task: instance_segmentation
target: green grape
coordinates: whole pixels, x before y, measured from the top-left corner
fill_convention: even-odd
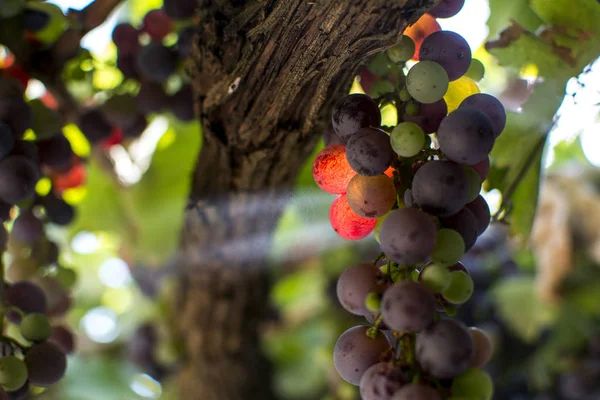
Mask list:
[[[419,106],[415,103],[411,103],[413,102],[406,104],[405,109],[405,114],[409,116],[415,116],[418,114],[419,110]]]
[[[450,303],[455,304],[462,304],[469,300],[473,293],[474,287],[473,281],[469,275],[462,271],[452,271],[451,274],[449,286],[442,292],[442,296]]]
[[[378,294],[374,292],[371,292],[366,296],[365,301],[365,305],[366,307],[370,312],[377,313],[380,311],[381,302],[381,298]]]
[[[75,284],[77,280],[77,276],[76,272],[72,269],[68,268],[62,268],[62,267],[57,270],[56,278],[65,289],[71,289]]]
[[[460,233],[452,229],[444,229],[437,230],[436,244],[430,258],[436,263],[446,266],[454,265],[461,259],[465,252],[465,243]]]
[[[376,225],[374,229],[374,236],[378,244],[379,242],[380,244],[380,232],[381,226],[384,220],[388,217],[391,212],[390,210],[389,212],[388,212],[379,218],[377,220]]]
[[[419,102],[428,104],[437,102],[442,99],[448,88],[449,82],[448,75],[442,66],[436,62],[425,60],[414,65],[409,71],[406,78],[406,87],[413,98]]]
[[[44,314],[38,313],[32,313],[27,315],[21,320],[20,331],[24,338],[30,341],[42,341],[48,339],[52,333],[52,329],[50,323],[48,319]]]
[[[401,40],[395,45],[387,50],[387,54],[390,60],[396,64],[403,63],[408,60],[412,58],[415,52],[415,45],[414,41],[410,37],[406,35],[402,35]]]
[[[412,122],[402,122],[395,127],[391,133],[390,138],[392,148],[395,153],[403,157],[413,157],[421,151],[425,141],[425,134],[420,126]]]
[[[382,53],[378,53],[368,65],[368,69],[374,74],[381,76],[386,76],[389,74],[391,67],[389,63],[389,60],[387,56],[384,52],[380,52]]]
[[[482,62],[477,59],[473,58],[471,61],[469,68],[465,74],[468,77],[474,80],[474,81],[478,82],[483,79],[483,78],[485,74],[485,68]]]
[[[451,388],[453,398],[466,398],[476,400],[491,400],[494,392],[492,380],[488,373],[480,369],[471,368],[460,375],[453,380]]]
[[[395,88],[392,83],[385,79],[380,79],[372,84],[368,95],[372,98],[377,98],[389,93],[395,92]]]
[[[406,102],[412,100],[412,97],[405,86],[400,90],[399,95],[399,97],[401,101]]]
[[[468,203],[474,201],[478,196],[481,190],[482,186],[482,181],[480,176],[472,167],[468,166],[462,166],[463,170],[466,172],[468,180],[469,186],[469,196]]]
[[[10,355],[0,358],[0,385],[9,391],[15,391],[24,385],[28,377],[27,368],[24,362],[15,356]]]
[[[431,291],[435,293],[439,293],[443,291],[447,288],[450,283],[451,277],[451,271],[444,265],[433,263],[427,265],[422,271],[420,275],[421,283],[428,287]]]

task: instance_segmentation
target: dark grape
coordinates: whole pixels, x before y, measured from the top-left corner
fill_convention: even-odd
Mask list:
[[[180,58],[184,58],[188,57],[192,50],[194,38],[197,32],[196,28],[193,26],[189,26],[182,29],[179,34],[177,45],[177,51]]]
[[[35,164],[39,164],[39,158],[38,151],[36,145],[32,141],[24,140],[15,140],[14,146],[11,152],[11,155],[17,155],[22,156],[30,160]]]
[[[476,164],[471,166],[478,174],[480,177],[483,182],[487,177],[489,173],[490,169],[490,161],[489,157],[488,157]]]
[[[404,386],[398,391],[394,395],[391,400],[443,400],[443,399],[440,393],[432,387],[424,384],[416,383],[411,383]]]
[[[394,156],[389,137],[385,132],[372,128],[364,128],[353,134],[353,135],[348,141],[346,148],[346,157],[351,167],[358,173],[362,175],[373,176],[383,174],[389,166]]]
[[[456,80],[466,73],[469,68],[471,61],[471,50],[465,39],[457,33],[450,31],[440,31],[432,33],[423,42],[420,49],[419,57],[421,61],[427,60],[436,62],[444,68],[448,75],[448,79],[452,81]]]
[[[382,224],[380,232],[381,248],[388,258],[400,264],[413,264],[425,261],[434,250],[436,237],[436,224],[432,216],[416,208],[407,208],[405,209],[398,209],[391,212]]]
[[[376,338],[372,339],[367,336],[368,327],[364,326],[356,326],[347,330],[340,336],[335,345],[333,354],[335,367],[338,373],[343,379],[352,384],[358,386],[361,378],[367,369],[373,365],[379,362],[381,355],[389,349],[389,343],[383,334],[379,332]]]
[[[190,85],[185,85],[169,99],[169,107],[170,111],[174,114],[177,119],[184,121],[190,121],[195,118],[194,103],[193,93],[192,89]]]
[[[73,160],[73,153],[70,142],[68,140],[63,134],[58,134],[47,139],[41,140],[36,143],[38,150],[38,154],[40,163],[55,170],[62,171],[67,170],[72,166]]]
[[[7,399],[10,400],[25,400],[29,394],[30,386],[29,381],[26,381],[25,384],[18,389],[14,391],[10,391],[9,390]]]
[[[436,160],[427,162],[421,166],[415,174],[412,185],[412,195],[415,202],[425,211],[434,215],[445,216],[451,215],[457,212],[465,205],[468,200],[469,190],[468,178],[461,166],[450,161],[443,161]]]
[[[148,123],[145,114],[138,114],[131,124],[129,124],[123,127],[123,133],[125,137],[130,138],[136,138],[142,135],[148,126]]]
[[[474,354],[472,362],[472,367],[481,368],[487,364],[491,359],[493,355],[493,345],[491,340],[487,334],[482,330],[478,328],[474,327],[470,327],[469,332],[472,338],[474,346]]]
[[[457,321],[446,319],[442,319],[434,323],[417,335],[416,344],[416,357],[419,364],[425,372],[439,379],[450,379],[459,375],[465,371],[470,367],[472,360],[474,351],[471,336],[467,329]]]
[[[136,97],[136,101],[138,109],[143,112],[148,114],[161,112],[167,108],[169,104],[169,98],[160,84],[145,81],[141,83],[140,89]]]
[[[51,335],[48,341],[54,343],[66,353],[68,354],[73,352],[75,348],[75,343],[73,334],[69,329],[64,326],[53,326]]]
[[[390,400],[395,392],[402,387],[405,382],[405,378],[399,368],[393,366],[388,363],[377,363],[366,370],[360,381],[360,393],[362,400]]]
[[[457,231],[463,238],[465,246],[465,251],[468,251],[475,243],[478,236],[478,222],[476,218],[469,208],[465,207],[458,212],[452,215],[446,217],[440,218],[440,222],[443,227]]]
[[[368,96],[363,94],[352,94],[344,97],[335,105],[332,115],[332,123],[335,131],[342,139],[347,140],[362,128],[375,127],[379,127],[381,123],[381,115],[376,102]]]
[[[0,400],[9,400],[9,395],[7,391],[2,388],[0,386]]]
[[[452,17],[460,12],[464,5],[465,0],[441,0],[437,5],[432,8],[429,12],[431,15],[437,18],[448,18]]]
[[[8,240],[8,233],[5,226],[0,222],[0,252],[3,252],[6,248]]]
[[[134,122],[138,114],[137,103],[135,98],[128,94],[123,94],[119,95],[113,95],[102,105],[101,110],[107,121],[113,126],[117,126],[122,128],[131,124]]]
[[[21,213],[14,222],[11,234],[20,241],[26,243],[33,243],[38,241],[44,234],[44,227],[42,222],[35,216],[31,210],[22,209]]]
[[[163,7],[167,15],[174,19],[178,20],[191,19],[194,15],[197,4],[197,0],[164,0]]]
[[[343,140],[339,135],[337,135],[334,129],[332,124],[330,124],[325,131],[325,132],[323,136],[324,143],[326,147],[331,145],[340,144],[345,146],[347,142],[347,140]]]
[[[66,289],[62,285],[55,277],[49,276],[38,276],[40,277],[35,277],[34,282],[40,286],[46,297],[47,301],[47,307],[48,309],[47,314],[51,316],[59,316],[65,313],[69,308],[71,304],[71,300]]]
[[[112,39],[119,51],[120,55],[129,55],[133,54],[138,51],[139,46],[138,37],[138,33],[137,29],[128,23],[121,23],[116,26],[113,31],[112,35]]]
[[[419,109],[417,115],[413,116],[405,115],[404,120],[409,122],[413,122],[419,125],[425,133],[429,134],[437,131],[441,122],[447,116],[447,106],[445,100],[442,99],[436,102],[428,104],[424,103],[419,104]]]
[[[15,142],[15,138],[13,133],[10,127],[4,123],[0,122],[0,159],[5,157],[13,150]]]
[[[173,25],[171,18],[166,14],[164,10],[159,9],[155,9],[147,12],[143,19],[143,30],[148,33],[152,40],[156,41],[160,41],[168,34],[172,31]]]
[[[19,281],[7,287],[5,291],[4,300],[7,306],[13,306],[19,308],[25,313],[46,313],[47,309],[47,302],[45,294],[40,287],[29,281]],[[9,313],[9,318],[14,322],[20,321],[20,316],[16,318],[11,318]]]
[[[177,67],[177,59],[175,53],[170,49],[159,43],[151,43],[140,50],[137,56],[137,67],[143,76],[149,80],[154,82],[161,83],[167,80],[170,75],[174,73]]]
[[[137,327],[132,336],[132,337],[127,346],[127,356],[130,361],[136,365],[143,367],[154,364],[154,350],[158,341],[157,333],[154,325],[148,323],[144,323]]]
[[[506,112],[501,102],[493,96],[483,93],[478,93],[473,95],[472,95],[463,100],[459,107],[467,107],[474,108],[486,114],[492,123],[495,137],[496,138],[501,134],[504,129],[506,122]]]
[[[16,204],[20,202],[32,198],[35,192],[35,186],[40,176],[39,168],[27,158],[17,155],[12,155],[0,161],[0,198],[5,201],[12,204]]]
[[[365,300],[368,294],[378,290],[377,282],[380,274],[379,269],[373,264],[356,264],[350,267],[343,272],[338,279],[336,289],[338,300],[345,309],[351,313],[357,315],[365,315],[369,312],[365,305]]]
[[[396,200],[396,192],[393,180],[386,175],[382,174],[383,175],[371,176],[355,175],[348,185],[346,192],[348,202],[353,211],[359,215],[366,218],[378,218],[390,211]]]
[[[117,64],[116,62],[117,67],[121,72],[126,79],[131,78],[136,79],[139,77],[139,73],[137,61],[137,53],[130,54],[118,54],[117,59]]]
[[[27,366],[27,370],[30,382],[36,386],[47,387],[52,385],[59,381],[64,375],[67,365],[67,359],[65,354],[56,344],[49,342],[42,342],[33,345],[26,353],[24,361]]]
[[[420,283],[408,280],[405,280],[395,284],[386,290],[382,299],[382,316],[387,326],[396,331],[407,331],[416,332],[420,331],[426,327],[433,321],[436,310],[436,301],[430,290]]]
[[[414,199],[412,193],[413,192],[409,189],[406,189],[403,196],[403,200],[406,207],[407,208],[413,207],[414,205]]]
[[[490,210],[488,205],[484,198],[480,194],[475,200],[467,204],[466,207],[472,212],[475,217],[477,221],[478,231],[478,235],[480,235],[486,230],[489,225],[491,218]]]
[[[78,126],[91,144],[94,145],[110,137],[113,129],[103,112],[98,109],[91,109],[83,112],[80,118]]]
[[[9,126],[13,133],[16,139],[22,137],[25,131],[33,126],[34,117],[32,109],[26,101],[25,102],[21,96],[12,96],[8,97],[0,97],[0,120]]]
[[[463,107],[456,110],[449,114],[441,123],[437,133],[441,151],[451,160],[462,164],[473,165],[478,163],[485,159],[493,148],[495,138],[493,127],[489,118],[479,110],[467,107]]]
[[[51,193],[42,199],[42,203],[46,211],[46,215],[51,222],[58,225],[66,225],[72,222],[75,216],[75,209],[61,198],[54,195]]]

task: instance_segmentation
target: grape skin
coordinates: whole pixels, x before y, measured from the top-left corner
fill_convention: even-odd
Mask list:
[[[194,102],[192,89],[190,85],[184,85],[180,90],[170,97],[169,104],[170,111],[175,115],[175,117],[182,121],[190,121],[195,119]]]
[[[170,75],[174,73],[177,67],[177,59],[175,53],[170,49],[159,43],[151,43],[141,49],[137,56],[137,67],[144,77],[153,82],[160,83],[166,81]]]
[[[183,20],[191,18],[194,15],[197,4],[197,0],[165,0],[163,4],[163,8],[169,17],[178,20]]]
[[[444,99],[441,99],[433,103],[428,104],[424,103],[419,104],[419,112],[414,116],[404,115],[404,121],[413,122],[420,126],[426,134],[430,134],[436,132],[442,120],[444,119],[448,112],[446,103]]]
[[[78,126],[91,144],[94,145],[111,136],[113,128],[101,111],[97,109],[92,109],[84,112],[81,116]]]
[[[430,14],[437,18],[448,18],[452,17],[460,12],[464,5],[465,0],[441,0],[438,4],[429,11]]]
[[[346,148],[346,157],[351,167],[358,173],[362,175],[371,176],[379,175],[384,173],[390,165],[394,155],[390,142],[389,136],[384,132],[373,128],[363,128],[354,134],[348,141]]]
[[[0,384],[6,389],[10,391],[16,390],[23,386],[27,380],[27,369],[22,360],[13,355],[9,355],[4,357],[0,357]]]
[[[483,182],[486,179],[489,173],[490,169],[490,161],[489,157],[488,157],[471,167],[477,172]]]
[[[36,142],[40,163],[58,171],[68,170],[72,165],[73,157],[73,153],[70,142],[68,140],[64,135],[59,134],[50,138]]]
[[[5,158],[12,150],[14,148],[15,140],[13,133],[9,126],[1,122],[0,123],[0,159]]]
[[[471,368],[453,380],[451,388],[453,396],[460,398],[462,396],[469,398],[474,398],[482,400],[491,400],[493,395],[493,383],[491,377],[484,371],[479,369]]]
[[[33,345],[26,354],[24,359],[27,369],[30,382],[37,386],[46,387],[53,385],[63,377],[67,366],[67,361],[65,353],[56,345],[50,342],[42,342]]]
[[[451,215],[457,212],[464,207],[468,200],[469,192],[468,178],[465,172],[459,165],[449,161],[445,161],[433,160],[426,163],[420,167],[414,176],[412,186],[412,193],[414,201],[425,211],[434,215],[445,216]]]
[[[469,327],[468,329],[473,341],[474,345],[474,354],[471,366],[475,368],[480,368],[486,365],[491,359],[493,355],[494,348],[490,338],[482,329],[475,327]]]
[[[47,302],[45,294],[40,287],[28,281],[19,281],[6,288],[4,296],[5,305],[17,307],[25,313],[45,313],[47,309]],[[16,320],[20,321],[20,317]]]
[[[471,298],[474,290],[474,284],[469,274],[462,271],[452,271],[451,273],[449,286],[441,293],[444,299],[451,304],[463,304]]]
[[[344,308],[351,313],[357,315],[365,315],[369,312],[365,305],[365,300],[368,294],[378,290],[377,283],[380,273],[378,268],[371,264],[356,264],[350,267],[343,272],[338,279],[336,290],[337,296],[339,301]]]
[[[467,204],[466,207],[472,212],[475,217],[477,221],[478,231],[478,235],[480,235],[486,230],[489,225],[491,218],[490,210],[488,205],[484,198],[480,194],[475,200]]]
[[[54,343],[66,353],[68,354],[73,352],[75,348],[75,343],[73,333],[68,329],[64,326],[54,326],[50,337],[47,341]]]
[[[470,96],[463,100],[459,107],[469,107],[477,109],[486,114],[492,123],[494,130],[495,139],[502,133],[506,124],[506,113],[504,107],[500,101],[493,96],[483,93],[479,93]]]
[[[433,388],[423,384],[411,383],[404,386],[399,391],[395,393],[391,400],[443,400],[439,392]]]
[[[341,194],[345,193],[349,183],[356,173],[351,167],[347,160],[345,146],[339,144],[335,144],[325,148],[318,153],[314,160],[312,169],[313,177],[317,185],[324,191],[333,194]]]
[[[162,85],[152,82],[145,81],[141,83],[140,90],[136,97],[137,108],[144,113],[155,113],[163,111],[168,105],[169,99],[162,86]]]
[[[353,211],[365,218],[378,218],[390,211],[396,200],[396,191],[392,180],[384,174],[372,177],[360,175],[354,176],[348,185],[346,192],[348,202]]]
[[[382,301],[382,316],[387,326],[396,331],[407,331],[416,332],[420,331],[426,327],[433,321],[436,309],[436,302],[432,293],[424,286],[420,282],[408,281],[402,281],[392,286],[385,291]]]
[[[147,12],[142,21],[144,31],[148,33],[152,40],[157,41],[161,41],[167,34],[171,32],[173,25],[170,17],[166,14],[164,10],[159,9],[155,9]]]
[[[402,36],[398,43],[392,47],[386,50],[388,56],[391,61],[397,64],[402,63],[412,58],[415,52],[415,42],[410,37],[406,35],[402,35]]]
[[[388,258],[400,264],[414,264],[425,261],[433,251],[435,245],[436,233],[436,225],[433,217],[418,209],[414,208],[393,210],[382,224],[380,232],[381,248]]]
[[[365,371],[374,364],[378,363],[381,355],[389,349],[389,344],[384,335],[380,332],[376,338],[372,339],[367,336],[367,331],[368,327],[362,326],[356,326],[347,330],[340,336],[335,345],[333,355],[335,368],[340,376],[346,381],[357,386],[360,384],[360,380]]]
[[[23,210],[19,216],[16,219],[13,225],[12,234],[16,238],[21,241],[29,244],[37,242],[44,234],[44,227],[42,222],[35,216],[31,210]]]
[[[448,88],[449,82],[447,73],[441,65],[435,62],[426,60],[418,63],[411,68],[408,73],[406,79],[406,87],[412,97],[419,102],[428,104],[437,102],[442,99]]]
[[[377,219],[370,219],[364,218],[355,213],[349,206],[346,195],[345,194],[340,196],[332,203],[329,215],[331,225],[335,232],[342,237],[348,240],[357,240],[362,239],[370,234],[374,230],[377,223]]]
[[[462,324],[454,320],[443,319],[434,323],[417,335],[416,344],[416,357],[419,364],[425,372],[437,378],[444,379],[450,379],[459,375],[465,371],[470,367],[473,356],[473,342],[469,333]]]
[[[113,31],[112,35],[112,39],[118,49],[120,54],[125,55],[133,54],[137,51],[139,47],[138,38],[138,33],[137,29],[128,23],[121,23],[116,26]]]
[[[411,122],[403,122],[395,126],[390,136],[391,145],[395,153],[403,157],[412,157],[419,153],[425,142],[425,135],[423,129],[415,123]]]
[[[381,115],[376,102],[368,96],[363,94],[352,94],[342,98],[334,107],[332,114],[332,124],[335,131],[343,140],[347,140],[353,135],[363,128],[372,127],[379,127],[381,123]]]
[[[448,229],[444,228],[437,231],[436,245],[430,258],[435,262],[445,265],[452,265],[459,261],[465,252],[465,243],[460,233],[453,229]]]
[[[405,379],[400,369],[392,366],[388,363],[377,363],[379,364],[372,365],[363,375],[360,381],[360,394],[363,400],[390,400],[395,392],[401,388],[405,381]]]
[[[459,232],[464,241],[465,251],[467,251],[472,248],[476,241],[478,236],[478,223],[476,218],[469,208],[465,207],[458,212],[448,217],[440,218],[440,222],[443,227]]]
[[[457,33],[450,31],[439,31],[431,34],[424,40],[421,46],[419,56],[420,60],[426,60],[433,61],[441,65],[447,73],[449,81],[453,81],[464,75],[467,71],[471,62],[471,50],[465,39]]]
[[[28,159],[19,155],[11,155],[0,161],[0,198],[5,201],[11,204],[16,204],[31,198],[35,192],[35,186],[40,176],[39,168]]]

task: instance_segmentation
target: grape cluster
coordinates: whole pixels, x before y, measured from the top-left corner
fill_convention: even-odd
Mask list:
[[[421,40],[418,61],[404,77],[398,67],[388,80],[393,89],[383,94],[376,86],[377,100],[364,94],[350,94],[335,104],[325,146],[313,163],[313,177],[323,191],[338,195],[330,208],[330,221],[334,230],[345,239],[359,240],[374,232],[382,252],[374,262],[353,265],[343,272],[337,283],[337,298],[346,311],[365,317],[369,325],[350,328],[339,337],[334,350],[334,364],[342,379],[359,386],[363,400],[397,400],[492,399],[493,385],[490,377],[482,368],[492,357],[491,339],[480,329],[466,326],[454,318],[456,307],[466,302],[474,292],[473,279],[460,260],[490,224],[490,210],[479,190],[489,170],[489,154],[505,123],[505,112],[500,102],[487,94],[476,94],[465,98],[457,109],[449,113],[444,98],[450,82],[464,76],[472,64],[470,49],[465,40],[455,32],[437,31]],[[399,44],[376,58],[381,78],[387,70],[381,64],[403,64],[414,55],[415,43],[406,35]],[[401,118],[395,127],[382,127],[379,107],[386,102],[394,104]],[[458,2],[445,1],[439,4],[438,12],[446,16],[452,6],[459,10]]]

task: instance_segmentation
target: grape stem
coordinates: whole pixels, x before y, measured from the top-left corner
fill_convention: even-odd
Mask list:
[[[376,265],[380,260],[385,259],[385,255],[382,251],[375,259],[373,262],[373,265],[376,266]]]

